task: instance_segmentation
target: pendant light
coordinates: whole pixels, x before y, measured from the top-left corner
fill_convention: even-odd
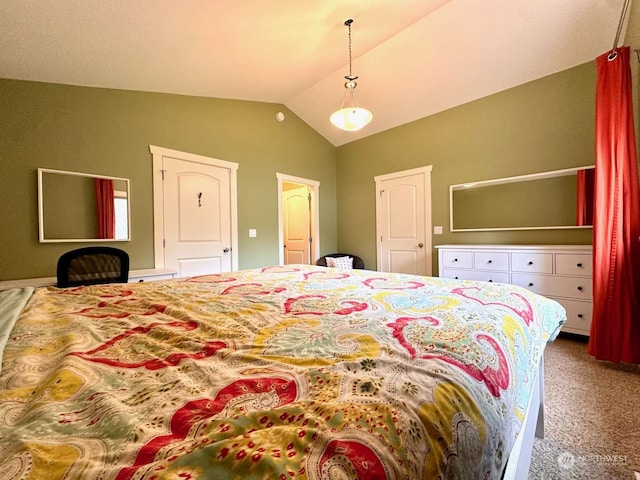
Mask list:
[[[341,129],[347,131],[358,131],[370,122],[373,117],[372,113],[368,110],[358,106],[355,90],[357,84],[355,81],[358,77],[352,75],[351,28],[354,19],[348,19],[343,24],[348,27],[349,35],[349,75],[344,77],[347,81],[344,85],[346,90],[345,91],[340,109],[335,112],[329,117],[332,124]]]

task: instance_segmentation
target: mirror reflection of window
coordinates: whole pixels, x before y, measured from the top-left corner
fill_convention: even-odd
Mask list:
[[[39,232],[41,242],[66,242],[130,240],[129,212],[129,180],[122,178],[38,168],[38,177]]]
[[[128,239],[128,227],[129,223],[128,214],[128,200],[125,192],[121,191],[114,191],[114,198],[115,222],[115,240],[124,240]]]

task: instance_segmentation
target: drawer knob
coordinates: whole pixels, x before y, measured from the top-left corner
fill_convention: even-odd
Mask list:
[[[577,263],[577,267],[581,267],[580,268],[584,265],[581,263]]]
[[[529,260],[528,265],[533,265],[533,263],[534,262],[530,261]]]
[[[577,317],[579,318],[583,318],[583,314],[578,314]]]
[[[493,282],[493,280],[491,279],[489,279],[488,282]]]
[[[458,260],[459,259],[455,258],[454,257],[453,262],[457,262]]]
[[[533,287],[534,285],[534,284],[530,282],[528,285],[529,287]]]
[[[459,279],[459,277],[457,276],[455,277],[453,278],[455,279]]]
[[[583,291],[583,287],[582,286],[578,286],[577,289],[577,290],[582,291]]]
[[[491,264],[492,262],[492,260],[488,260],[487,263]]]

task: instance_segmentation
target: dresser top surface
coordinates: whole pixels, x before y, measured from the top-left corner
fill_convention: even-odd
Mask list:
[[[479,250],[483,249],[492,250],[542,250],[565,251],[569,251],[592,252],[592,245],[526,245],[490,244],[445,244],[443,245],[436,245],[435,248],[440,249],[470,249]]]

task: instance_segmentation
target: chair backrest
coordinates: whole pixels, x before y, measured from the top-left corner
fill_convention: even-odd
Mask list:
[[[344,253],[333,253],[325,255],[319,259],[316,263],[319,266],[327,266],[326,258],[329,257],[333,258],[342,257],[349,257],[353,258],[353,269],[364,269],[365,267],[363,260],[359,257],[352,254]]]
[[[113,247],[103,246],[91,246],[77,249],[67,252],[60,257],[57,264],[57,286],[62,288],[69,287],[110,283],[127,283],[129,273],[129,257],[126,251]]]

